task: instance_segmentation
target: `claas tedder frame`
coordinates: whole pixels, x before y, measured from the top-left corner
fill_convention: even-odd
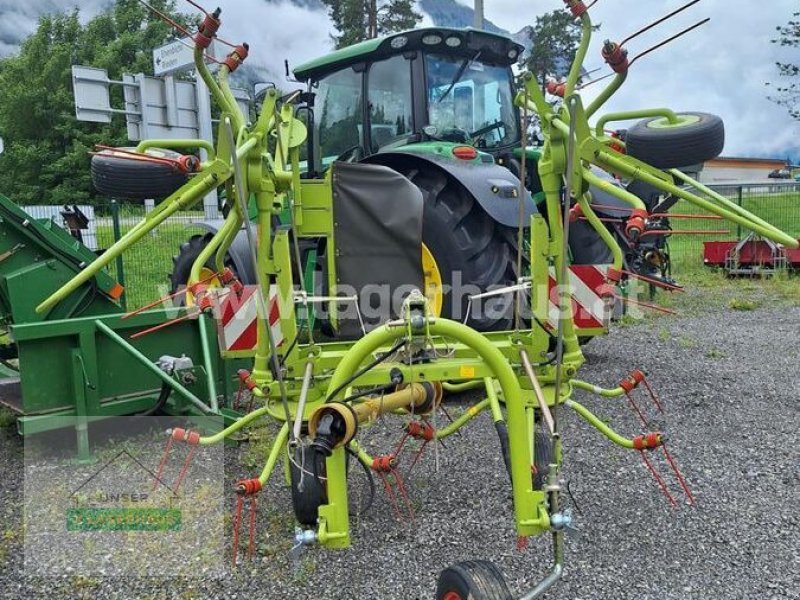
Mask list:
[[[538,598],[560,578],[564,563],[564,531],[572,525],[572,514],[562,507],[560,471],[563,440],[558,426],[567,407],[617,445],[640,452],[671,504],[677,503],[648,455],[659,449],[691,504],[692,495],[665,444],[663,431],[647,431],[647,418],[633,398],[636,387],[649,392],[658,411],[662,407],[640,370],[623,376],[619,385],[608,390],[577,378],[584,360],[573,319],[567,253],[570,218],[585,217],[607,244],[615,257],[607,275],[608,310],[613,304],[622,275],[622,251],[596,215],[588,187],[600,188],[631,207],[625,233],[635,242],[647,231],[649,215],[641,199],[593,174],[592,165],[629,180],[639,180],[793,249],[797,241],[676,170],[656,168],[620,152],[620,141],[603,133],[609,121],[655,116],[663,132],[687,126],[692,120],[666,109],[607,114],[592,128],[588,122],[624,81],[631,63],[623,46],[606,41],[602,56],[616,74],[605,90],[587,107],[576,90],[593,29],[588,9],[580,0],[566,0],[567,9],[581,22],[583,34],[575,61],[560,91],[564,99],[556,109],[547,102],[533,74],[524,73],[516,101],[524,113],[537,113],[546,139],[537,166],[546,199],[546,210],[535,214],[520,232],[530,244],[530,273],[511,286],[488,293],[515,298],[515,327],[509,331],[479,332],[462,323],[433,316],[426,296],[416,289],[407,294],[399,310],[354,339],[321,340],[308,321],[310,305],[328,304],[335,326],[343,305],[357,301],[338,295],[335,187],[337,163],[322,180],[301,178],[300,151],[309,132],[295,114],[298,93],[281,98],[274,88],[267,91],[257,120],[250,125],[232,96],[227,78],[248,55],[247,45],[235,46],[214,77],[205,64],[205,53],[221,24],[219,10],[207,14],[194,37],[196,68],[222,112],[215,148],[200,140],[150,140],[140,143],[129,160],[148,160],[148,149],[207,150],[208,159],[138,225],[36,308],[44,317],[101,274],[107,265],[176,212],[193,206],[210,191],[224,187],[228,218],[195,262],[187,289],[187,306],[170,315],[163,309],[131,315],[83,318],[71,359],[86,377],[73,383],[75,395],[83,397],[97,370],[96,365],[81,366],[83,345],[111,347],[175,391],[175,400],[164,406],[170,412],[226,414],[228,426],[217,434],[178,428],[169,432],[170,442],[202,446],[219,443],[265,416],[281,424],[260,474],[235,484],[240,504],[262,491],[281,458],[305,476],[296,542],[340,549],[350,545],[346,451],[403,493],[396,451],[373,457],[358,443],[359,432],[381,415],[403,415],[406,436],[427,443],[446,438],[488,409],[495,426],[511,483],[516,533],[521,538],[549,533],[553,536],[554,562],[548,577],[521,597]],[[233,238],[244,228],[256,267],[257,338],[252,350],[207,357],[223,304],[246,293],[223,261]],[[607,398],[627,398],[641,416],[644,430],[631,437],[621,435],[572,398],[575,389]],[[495,568],[473,561],[443,571],[437,592],[439,598],[485,597],[485,578],[499,577]],[[307,238],[327,240],[325,295],[306,288],[297,254],[297,244]],[[487,397],[438,430],[433,425],[445,393],[482,388]],[[252,363],[234,377],[255,401],[245,414],[233,413],[229,389],[233,364]],[[201,356],[198,366],[175,363],[166,372],[153,364],[164,354]],[[554,273],[559,314],[554,326],[550,324],[548,274]],[[75,330],[68,320],[50,322],[51,333]],[[172,334],[194,328],[200,332],[201,353],[194,338]],[[475,567],[483,569],[483,577],[456,577]],[[275,216],[289,214],[288,226],[274,227]],[[186,369],[201,375],[195,379],[180,376]],[[221,395],[216,387],[221,380],[227,382]]]

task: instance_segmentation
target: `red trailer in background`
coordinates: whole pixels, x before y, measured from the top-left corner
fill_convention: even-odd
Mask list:
[[[740,241],[716,241],[704,242],[704,265],[709,266],[722,267],[728,275],[741,275],[746,276],[769,275],[778,270],[787,268],[800,269],[800,249],[788,249],[771,241],[762,239],[757,236],[751,234]]]

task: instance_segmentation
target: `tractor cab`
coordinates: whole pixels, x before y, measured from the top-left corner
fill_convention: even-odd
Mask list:
[[[519,118],[513,100],[514,94],[512,66],[518,59],[524,48],[507,37],[479,30],[438,28],[418,29],[362,42],[301,65],[294,70],[295,76],[309,85],[309,91],[314,95],[312,136],[310,151],[314,173],[322,172],[335,159],[357,161],[378,153],[397,150],[411,150],[408,146],[430,142],[472,147],[496,157],[520,144]],[[477,153],[463,150],[459,158],[476,159]],[[416,149],[421,152],[432,151],[429,145]]]

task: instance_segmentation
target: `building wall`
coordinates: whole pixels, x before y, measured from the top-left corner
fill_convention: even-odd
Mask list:
[[[724,183],[769,181],[768,174],[776,169],[784,168],[786,164],[783,160],[736,158],[727,158],[723,157],[706,162],[703,169],[699,175],[699,180],[703,183]]]

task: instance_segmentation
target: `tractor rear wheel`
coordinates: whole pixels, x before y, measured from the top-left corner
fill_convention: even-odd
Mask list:
[[[468,307],[468,296],[515,283],[515,252],[501,228],[482,208],[462,185],[441,171],[414,167],[398,170],[417,186],[423,194],[424,203],[423,224],[423,243],[440,277],[443,287],[441,316],[463,321]],[[481,304],[473,303],[467,324],[480,331],[502,330],[511,327],[513,311],[513,295],[504,295],[485,299]]]
[[[437,582],[436,600],[512,600],[513,597],[499,569],[492,563],[482,560],[471,560],[458,563],[442,571]]]
[[[213,236],[211,233],[194,235],[180,246],[179,253],[173,259],[173,270],[170,275],[171,295],[181,291],[185,292],[172,299],[174,303],[180,306],[192,304],[191,296],[187,299],[186,287],[191,273],[192,266],[203,250],[208,244]],[[201,271],[201,281],[216,273],[213,254]],[[225,266],[235,271],[232,259],[226,255]],[[221,285],[218,281],[212,280],[207,283],[212,287]]]

